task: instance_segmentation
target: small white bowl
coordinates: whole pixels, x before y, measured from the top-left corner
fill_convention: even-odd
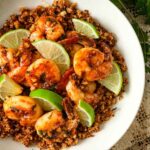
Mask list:
[[[110,1],[106,0],[71,0],[77,2],[80,9],[86,9],[90,11],[91,15],[95,18],[109,31],[115,33],[117,40],[117,47],[124,57],[126,61],[128,68],[128,75],[129,83],[128,88],[125,93],[123,98],[117,105],[117,111],[114,117],[107,122],[105,124],[101,129],[101,131],[95,134],[95,136],[84,140],[76,146],[70,147],[69,150],[107,150],[111,148],[123,135],[127,130],[131,124],[136,115],[140,105],[142,98],[144,89],[145,77],[145,73],[143,56],[141,47],[137,37],[132,27],[124,15],[120,12],[118,8],[113,5]],[[45,3],[41,0],[0,0],[0,27],[10,15],[15,12],[21,7],[37,7],[35,6]],[[18,142],[15,142],[11,139],[7,139],[1,140],[0,138],[0,150],[20,150],[37,149],[36,147],[32,148],[26,148]],[[53,0],[46,0],[50,2]]]

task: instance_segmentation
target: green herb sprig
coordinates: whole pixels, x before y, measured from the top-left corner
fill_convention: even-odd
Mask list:
[[[140,15],[144,15],[146,19],[145,18],[145,23],[148,24],[150,24],[150,0],[111,0],[114,4],[124,12],[126,13],[129,18],[130,21],[135,31],[136,32],[139,39],[142,47],[145,60],[145,64],[146,72],[149,72],[150,74],[150,66],[148,65],[147,65],[150,60],[150,43],[148,39],[150,38],[146,32],[141,28],[135,18]],[[133,15],[130,11],[130,9],[134,9],[134,13]]]

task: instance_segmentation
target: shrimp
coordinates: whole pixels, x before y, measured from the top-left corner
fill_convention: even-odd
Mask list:
[[[68,31],[67,34],[67,38],[70,39],[71,38],[72,40],[73,36],[75,38],[76,36],[76,43],[80,44],[84,47],[96,47],[96,44],[94,40],[90,38],[80,34],[76,31]],[[74,42],[75,44],[75,39]],[[70,44],[72,44],[71,42]]]
[[[12,69],[17,66],[18,66],[17,59],[15,56],[16,51],[14,49],[10,48],[6,48],[0,45],[0,69],[1,67],[0,72],[0,74],[7,73]]]
[[[70,31],[66,33],[67,37],[67,38],[63,40],[59,41],[59,43],[63,45],[68,51],[71,57],[72,58],[73,58],[76,52],[85,47],[91,47],[95,48],[96,46],[96,44],[94,40],[85,36],[84,36],[80,34],[75,31]]]
[[[96,86],[95,82],[91,82],[85,81],[80,85],[80,88],[77,84],[75,80],[71,79],[70,79],[66,87],[66,90],[68,95],[72,101],[74,101],[75,104],[78,104],[81,99],[82,99],[91,104],[94,104],[98,102],[99,100],[99,99],[98,95],[93,92],[96,90]]]
[[[24,81],[26,71],[31,62],[31,56],[32,56],[30,51],[28,50],[24,50],[24,52],[21,52],[19,56],[18,55],[19,61],[18,59],[19,65],[11,70],[8,74],[10,78],[11,78],[18,83],[22,83],[23,79]]]
[[[56,129],[57,129],[63,125],[65,124],[65,120],[64,120],[62,112],[55,110],[52,111],[47,113],[40,117],[37,121],[35,125],[35,128],[39,136],[43,138],[49,138],[49,139],[53,137],[53,134],[55,134],[56,137],[56,133],[54,133],[56,131],[57,133]]]
[[[30,40],[33,41],[38,40],[45,39],[45,38],[50,40],[57,41],[57,39],[61,37],[64,33],[64,29],[63,28],[60,24],[54,17],[50,16],[43,16],[39,18],[36,23],[32,26],[30,30],[31,32]]]
[[[97,49],[89,47],[85,48],[83,48],[76,53],[74,57],[73,63],[74,69],[76,74],[81,77],[88,81],[94,81],[103,79],[109,75],[111,73],[112,69],[112,59],[106,60],[105,59],[105,54]]]
[[[28,40],[24,40],[20,46],[19,46],[18,50],[15,51],[15,55],[14,58],[16,58],[17,65],[14,66],[13,63],[14,65],[14,62],[10,63],[13,65],[13,68],[11,67],[10,71],[8,73],[9,77],[13,79],[15,82],[20,83],[22,84],[25,78],[25,74],[28,67],[31,64],[32,60],[32,56],[33,54],[30,47],[33,45],[29,44],[29,41]]]
[[[79,123],[79,119],[76,109],[76,107],[74,107],[74,103],[71,101],[69,97],[65,97],[67,98],[64,98],[62,104],[64,108],[66,115],[68,119],[66,122],[66,128],[68,133],[70,131],[71,133],[75,133],[77,129]]]
[[[30,40],[31,42],[40,40],[45,39],[44,34],[42,33],[43,32],[38,29],[35,30],[37,31],[32,32],[30,38]]]
[[[31,62],[31,58],[32,52],[29,50],[25,48],[22,48],[24,44],[22,44],[19,48],[18,50],[15,50],[11,48],[6,48],[2,46],[0,46],[0,74],[4,73],[7,74],[8,74],[8,76],[18,83],[21,83],[24,79],[25,73],[28,66]]]
[[[33,99],[29,97],[25,96],[12,96],[14,97],[10,97],[5,100],[3,105],[4,109],[4,111],[6,115],[9,119],[15,120],[17,121],[23,126],[29,125],[30,126],[34,125],[37,120],[43,113],[43,112],[39,104]]]
[[[58,67],[52,60],[48,60],[43,58],[39,59],[38,59],[29,66],[26,72],[25,79],[26,77],[27,84],[30,86],[31,90],[38,88],[48,88],[56,83],[60,80],[60,71]]]
[[[73,61],[73,58],[76,52],[77,52],[84,47],[82,45],[77,43],[78,44],[73,44],[67,47],[67,50],[69,50],[69,53]]]

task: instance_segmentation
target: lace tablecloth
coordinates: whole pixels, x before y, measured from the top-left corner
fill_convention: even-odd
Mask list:
[[[131,126],[126,133],[120,140],[112,149],[113,150],[150,150],[150,74],[147,73],[146,75],[146,79],[145,90],[143,100],[141,106],[137,115],[134,121]],[[137,20],[141,27],[150,34],[150,25],[145,25],[142,17],[138,17]]]

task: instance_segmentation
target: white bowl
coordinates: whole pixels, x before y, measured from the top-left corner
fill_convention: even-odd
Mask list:
[[[142,99],[144,87],[145,80],[145,76],[144,63],[142,51],[137,37],[133,29],[126,18],[124,16],[110,1],[106,0],[71,0],[77,2],[80,9],[86,9],[90,11],[91,15],[97,19],[103,26],[111,32],[115,33],[117,40],[117,47],[125,58],[128,68],[128,73],[129,85],[124,95],[124,97],[117,105],[118,109],[114,117],[107,122],[105,124],[102,128],[100,132],[96,133],[95,136],[84,140],[76,146],[69,148],[71,150],[107,150],[111,148],[123,135],[127,130],[135,117],[140,105]],[[0,0],[0,25],[2,25],[9,15],[15,12],[21,7],[27,6],[28,7],[35,7],[40,4],[44,4],[42,0]],[[12,139],[7,139],[1,140],[0,138],[0,150],[17,150],[38,149],[36,148],[26,148],[19,143],[12,141]]]

